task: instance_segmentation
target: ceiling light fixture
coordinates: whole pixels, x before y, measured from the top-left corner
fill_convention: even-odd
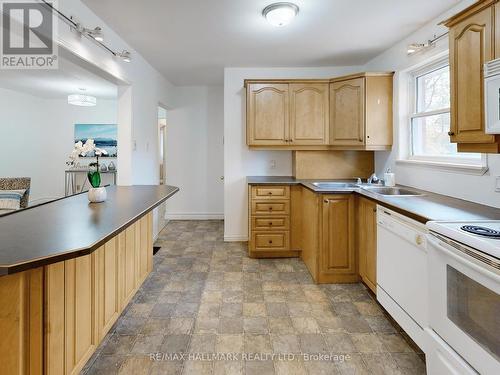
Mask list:
[[[122,58],[123,60],[124,61],[128,63],[131,62],[131,53],[129,51],[125,50],[121,51],[123,52],[117,52],[115,55],[118,57]]]
[[[72,105],[81,106],[96,106],[97,102],[96,97],[88,95],[82,94],[72,94],[68,95],[68,103]]]
[[[299,7],[293,3],[285,2],[280,2],[269,5],[263,9],[262,14],[271,25],[278,27],[282,27],[287,25],[291,23],[299,11]]]

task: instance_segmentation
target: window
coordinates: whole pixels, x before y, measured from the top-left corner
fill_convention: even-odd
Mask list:
[[[409,131],[410,141],[409,160],[438,164],[455,165],[468,165],[480,167],[484,166],[484,160],[481,154],[473,153],[458,153],[456,144],[450,142],[450,138],[448,134],[450,130],[450,73],[447,57],[410,74],[411,89],[410,94],[410,127]]]

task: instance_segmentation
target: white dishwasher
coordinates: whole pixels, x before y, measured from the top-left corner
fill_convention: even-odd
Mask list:
[[[381,206],[377,206],[377,299],[420,348],[425,351],[428,341],[424,328],[428,327],[428,281],[426,236],[427,230],[425,225]]]

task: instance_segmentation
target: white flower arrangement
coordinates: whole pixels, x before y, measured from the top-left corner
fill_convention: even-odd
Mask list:
[[[88,154],[93,152],[96,157],[96,161],[89,164],[91,170],[87,173],[89,181],[93,188],[99,188],[101,181],[99,170],[99,157],[108,154],[106,150],[96,147],[93,139],[87,139],[84,145],[81,141],[76,142],[73,149],[69,157],[68,165],[74,166],[80,156],[85,156]],[[92,170],[93,166],[97,169]]]

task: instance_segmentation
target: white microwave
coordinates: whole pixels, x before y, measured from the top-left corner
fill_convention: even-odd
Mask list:
[[[484,88],[485,122],[485,132],[489,134],[500,134],[500,59],[496,59],[484,64]]]

